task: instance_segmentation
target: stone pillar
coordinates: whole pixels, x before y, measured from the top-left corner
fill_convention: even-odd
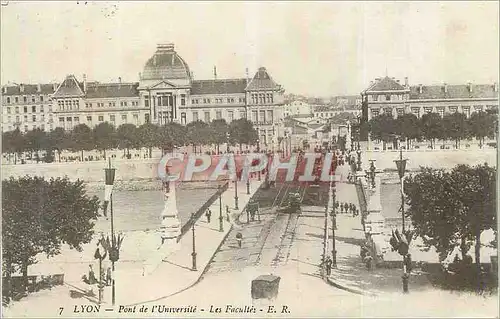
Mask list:
[[[161,225],[160,229],[161,231],[162,245],[167,241],[177,241],[177,238],[180,234],[181,224],[179,219],[177,206],[176,199],[176,188],[173,182],[164,182],[163,186],[164,196],[164,208],[161,214]]]
[[[381,180],[379,176],[375,176],[375,187],[370,196],[367,207],[367,215],[365,225],[365,234],[370,247],[372,257],[374,258],[375,264],[377,264],[383,260],[383,255],[389,247],[386,237],[384,236],[385,228],[385,219],[382,214],[381,195]]]

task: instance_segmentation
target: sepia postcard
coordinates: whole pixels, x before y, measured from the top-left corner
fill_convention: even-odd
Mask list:
[[[497,1],[428,2],[396,1],[326,1],[322,2],[264,1],[1,1],[1,96],[2,317],[9,318],[271,318],[460,317],[498,318],[498,210],[499,5]]]

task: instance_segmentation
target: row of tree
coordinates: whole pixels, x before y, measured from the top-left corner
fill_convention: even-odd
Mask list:
[[[243,119],[239,119],[228,124],[221,118],[208,123],[198,121],[189,123],[185,126],[175,123],[169,123],[161,126],[149,123],[144,124],[138,127],[132,124],[123,124],[116,128],[108,122],[101,123],[92,129],[85,124],[79,124],[70,131],[66,131],[62,128],[57,128],[50,132],[46,132],[39,129],[29,131],[24,134],[18,130],[4,132],[2,137],[3,147],[3,152],[16,155],[23,152],[36,153],[35,158],[39,159],[38,151],[47,150],[47,161],[52,161],[53,151],[57,151],[60,158],[61,151],[66,150],[77,152],[81,152],[81,158],[84,159],[84,151],[97,150],[103,151],[106,157],[106,150],[118,148],[126,150],[128,155],[131,149],[148,148],[150,157],[152,148],[159,148],[165,150],[171,150],[175,147],[191,145],[195,148],[202,145],[215,145],[218,152],[220,145],[228,142],[232,145],[239,145],[241,150],[242,144],[253,145],[258,141],[257,132],[250,121]]]
[[[486,243],[481,243],[481,235],[483,231],[491,229],[497,236],[496,195],[496,169],[485,164],[473,167],[466,165],[458,165],[449,171],[424,168],[417,174],[406,178],[404,184],[404,191],[406,195],[406,202],[410,208],[404,213],[410,217],[416,234],[422,238],[425,245],[435,247],[440,256],[441,262],[458,246],[464,261],[471,246],[475,244],[475,261],[479,271],[480,261],[480,247]],[[488,245],[496,247],[496,240],[495,240]]]
[[[472,113],[468,119],[465,114],[458,112],[447,114],[442,117],[437,113],[428,113],[419,118],[413,114],[409,113],[399,116],[395,119],[390,114],[383,114],[371,119],[368,123],[369,128],[372,139],[381,140],[384,144],[385,150],[385,143],[393,141],[398,138],[407,140],[407,148],[409,148],[412,141],[416,140],[420,141],[426,138],[434,149],[436,140],[450,140],[455,141],[455,145],[458,149],[461,140],[468,139],[474,137],[479,140],[482,147],[485,137],[494,138],[497,127],[497,115],[493,112],[486,112],[482,111]]]

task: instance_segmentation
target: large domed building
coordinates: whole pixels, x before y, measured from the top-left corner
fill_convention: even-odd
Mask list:
[[[215,119],[224,119],[228,122],[241,118],[247,118],[252,121],[259,131],[260,140],[264,143],[270,143],[273,136],[277,136],[277,125],[281,122],[284,90],[271,77],[264,67],[259,68],[252,80],[248,78],[230,79],[217,79],[216,71],[214,67],[214,78],[209,80],[194,80],[188,64],[184,60],[176,51],[173,44],[159,44],[154,54],[148,59],[140,76],[139,89],[141,104],[149,110],[148,121],[159,124],[164,124],[172,121],[184,124],[198,120],[209,122]]]
[[[239,118],[249,118],[258,130],[260,143],[277,143],[278,136],[284,136],[282,125],[283,103],[283,89],[272,78],[266,68],[260,67],[253,77],[240,78],[232,79],[217,79],[215,66],[213,79],[195,80],[187,63],[175,49],[174,44],[157,44],[156,50],[146,62],[137,83],[122,83],[121,79],[114,83],[87,82],[86,75],[81,82],[73,75],[68,75],[60,84],[22,85],[3,87],[4,117],[4,130],[11,130],[19,127],[23,132],[35,128],[50,129],[61,127],[70,130],[75,126],[82,123],[92,127],[107,121],[117,127],[128,122],[138,126],[148,122],[159,124],[174,122],[185,124],[198,120],[210,122],[214,119],[225,119],[228,123]]]

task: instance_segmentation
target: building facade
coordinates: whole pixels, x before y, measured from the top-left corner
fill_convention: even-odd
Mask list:
[[[84,74],[82,82],[73,75],[69,75],[59,84],[25,85],[6,86],[2,88],[3,116],[3,131],[9,131],[18,127],[23,131],[39,128],[50,131],[58,126],[69,130],[82,122],[92,128],[102,122],[108,122],[116,126],[127,123],[131,123],[138,126],[148,122],[160,125],[171,122],[176,122],[184,125],[197,120],[209,122],[215,119],[223,119],[229,123],[236,119],[245,118],[251,120],[258,131],[260,142],[265,144],[276,142],[283,125],[284,89],[275,82],[264,67],[259,68],[252,78],[226,79],[216,79],[216,69],[212,80],[194,80],[188,65],[174,49],[174,44],[159,44],[155,53],[146,61],[143,72],[139,73],[139,83],[108,83],[88,82]]]
[[[306,101],[298,100],[290,100],[292,101],[287,101],[284,106],[284,117],[290,116],[301,115],[309,115],[313,114],[311,105]]]
[[[427,113],[437,113],[442,116],[449,113],[460,112],[466,114],[467,118],[472,113],[478,111],[484,111],[498,107],[498,83],[486,84],[472,84],[472,83],[453,85],[449,85],[445,83],[441,85],[418,85],[410,86],[406,77],[404,85],[394,78],[384,77],[386,78],[377,78],[368,88],[361,92],[364,119],[368,121],[372,118],[384,113],[391,114],[395,118],[406,113],[411,113],[419,117]]]

